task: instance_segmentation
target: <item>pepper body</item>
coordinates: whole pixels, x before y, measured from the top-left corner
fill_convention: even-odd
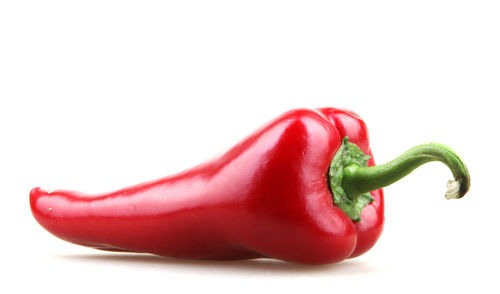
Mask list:
[[[312,264],[332,263],[362,254],[374,245],[383,228],[383,190],[372,191],[373,202],[363,208],[361,222],[354,222],[339,208],[334,205],[327,179],[328,168],[345,135],[367,154],[371,155],[365,124],[355,113],[332,108],[315,110],[298,109],[287,112],[264,126],[219,157],[175,175],[104,194],[92,195],[62,190],[48,192],[36,187],[30,194],[30,203],[34,217],[48,231],[66,241],[103,250],[142,252],[177,258],[202,259],[241,259],[269,257],[297,263]],[[372,157],[367,165],[374,165]]]

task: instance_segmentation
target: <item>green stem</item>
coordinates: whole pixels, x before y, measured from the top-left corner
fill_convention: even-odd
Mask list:
[[[456,153],[450,148],[441,144],[429,143],[420,145],[410,149],[395,159],[386,164],[368,167],[364,167],[354,164],[344,167],[343,172],[342,187],[349,198],[355,198],[359,195],[387,186],[401,179],[410,173],[419,166],[428,162],[437,161],[442,162],[450,168],[455,180],[448,183],[448,191],[445,198],[451,199],[463,197],[468,190],[470,185],[470,179],[468,171],[465,165]]]

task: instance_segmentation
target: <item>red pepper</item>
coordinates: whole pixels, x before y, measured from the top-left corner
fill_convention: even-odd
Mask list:
[[[334,263],[364,253],[373,246],[381,234],[384,218],[384,204],[382,188],[403,177],[423,163],[438,160],[449,166],[456,180],[450,182],[447,198],[458,198],[463,196],[469,188],[469,177],[466,167],[456,154],[446,146],[432,143],[414,147],[386,165],[375,166],[368,141],[368,133],[364,122],[353,112],[331,108],[317,110],[299,109],[287,112],[264,126],[219,157],[175,175],[108,193],[96,195],[60,190],[48,192],[38,188],[31,190],[30,201],[33,216],[48,231],[66,241],[103,250],[151,253],[168,257],[198,259],[242,259],[268,257],[297,263],[312,264]]]

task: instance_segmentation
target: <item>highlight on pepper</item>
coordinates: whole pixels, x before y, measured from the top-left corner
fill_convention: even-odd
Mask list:
[[[35,187],[30,194],[30,204],[33,216],[47,231],[66,241],[100,250],[149,253],[174,258],[223,260],[236,259],[271,258],[301,264],[328,264],[359,256],[373,247],[381,234],[384,220],[384,203],[383,188],[401,179],[423,164],[433,161],[440,161],[450,168],[453,178],[447,185],[446,199],[462,198],[470,188],[470,178],[466,166],[456,153],[447,146],[435,143],[422,144],[408,150],[388,163],[376,166],[370,147],[366,125],[358,115],[350,111],[333,108],[291,110],[270,121],[220,156],[184,171],[152,181],[110,192],[94,195],[66,190],[47,191]]]

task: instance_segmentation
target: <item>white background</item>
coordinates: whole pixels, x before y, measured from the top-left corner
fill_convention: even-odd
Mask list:
[[[498,292],[499,234],[498,150],[500,121],[496,101],[500,96],[500,5],[495,1],[191,1],[2,1],[0,5],[0,147],[1,243],[2,293],[40,291],[44,293],[169,293],[186,292],[251,293],[271,291],[283,293],[322,291],[333,293],[403,291]],[[127,255],[101,252],[63,242],[43,230],[31,216],[27,194],[34,187],[103,192],[171,174],[196,164],[230,147],[265,122],[294,107],[346,107],[358,112],[368,124],[375,159],[382,164],[414,145],[426,142],[441,142],[454,148],[468,165],[472,178],[471,192],[462,200],[448,201],[443,197],[450,172],[440,163],[429,163],[398,183],[386,188],[386,227],[374,249],[359,258],[328,266],[310,267],[266,260],[223,262],[178,261],[146,255]]]

